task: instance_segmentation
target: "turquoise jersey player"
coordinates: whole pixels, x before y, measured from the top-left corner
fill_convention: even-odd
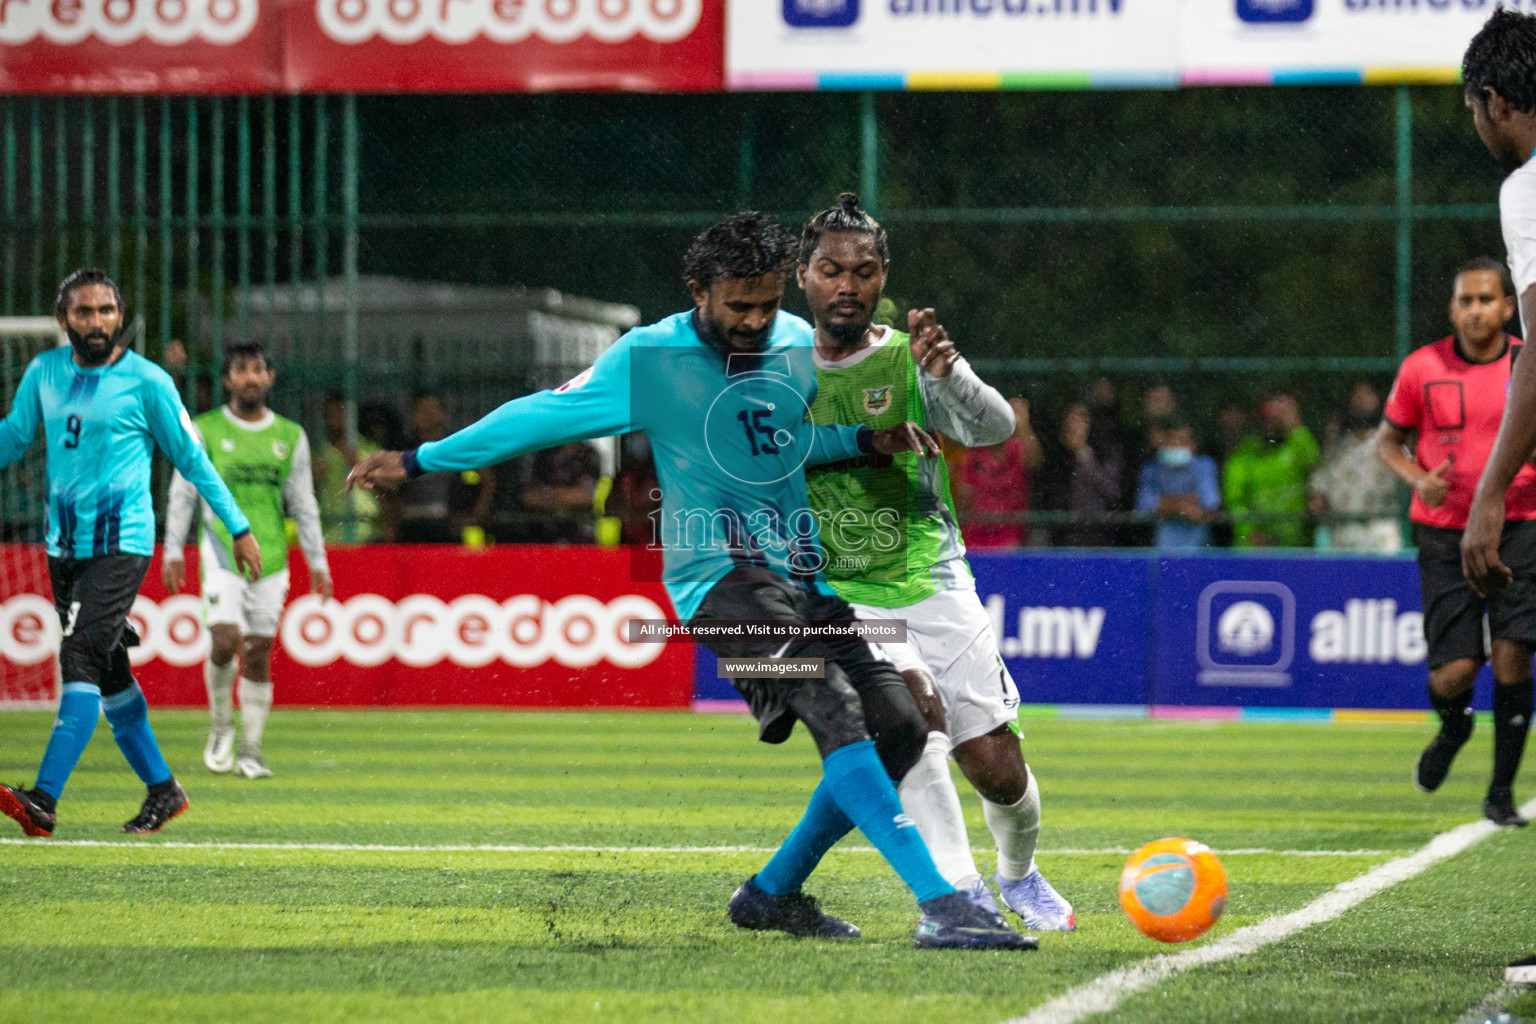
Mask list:
[[[642,431],[649,437],[663,496],[653,533],[664,559],[664,581],[680,618],[697,622],[852,620],[852,612],[824,583],[817,517],[808,505],[804,467],[912,449],[936,457],[937,445],[908,422],[881,430],[809,422],[817,387],[810,325],[779,310],[787,271],[794,262],[794,239],[758,214],[740,214],[702,233],[690,249],[684,270],[697,308],[624,335],[587,370],[557,389],[514,400],[459,433],[408,452],[378,452],[355,467],[348,481],[370,488],[423,473],[474,468],[575,440]],[[915,826],[903,815],[891,779],[903,776],[921,752],[927,728],[898,672],[861,641],[774,639],[700,639],[718,654],[731,658],[821,657],[826,678],[733,678],[746,697],[766,742],[783,742],[797,720],[807,725],[823,757],[824,777],[801,824],[770,863],[732,896],[730,914],[739,926],[829,937],[858,935],[855,927],[819,911],[799,887],[828,847],[857,824],[913,890],[924,912],[916,940],[919,946],[1028,948],[1033,942],[986,916],[941,878]]]
[[[20,459],[41,425],[46,438],[49,573],[61,627],[60,663],[64,687],[60,707],[33,789],[0,786],[0,809],[31,835],[50,836],[55,825],[57,801],[103,710],[121,751],[149,790],[139,815],[123,826],[127,832],[155,831],[187,807],[186,796],[170,772],[149,725],[144,697],[130,671],[127,649],[138,641],[126,619],[153,553],[155,523],[149,487],[152,450],[158,444],[178,470],[195,485],[236,539],[236,558],[251,571],[259,572],[259,554],[246,519],[204,454],[171,379],[162,369],[116,344],[124,318],[118,287],[100,270],[77,271],[62,283],[55,312],[71,343],[36,357],[25,372],[8,415],[0,423],[0,466]]]

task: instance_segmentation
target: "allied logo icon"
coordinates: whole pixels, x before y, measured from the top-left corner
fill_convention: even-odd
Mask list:
[[[837,28],[851,26],[859,17],[859,0],[783,0],[783,19],[789,26],[799,28]]]
[[[1314,0],[1235,0],[1237,17],[1243,22],[1255,24],[1300,23],[1309,20],[1314,12]]]
[[[1199,666],[1197,681],[1204,686],[1284,688],[1291,685],[1290,667],[1294,658],[1296,623],[1296,599],[1289,587],[1274,581],[1220,581],[1207,585],[1198,599],[1196,653]]]

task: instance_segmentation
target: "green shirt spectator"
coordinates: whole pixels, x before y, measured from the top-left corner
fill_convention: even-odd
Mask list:
[[[1312,433],[1300,422],[1299,407],[1293,397],[1281,394],[1265,402],[1260,412],[1262,434],[1245,438],[1230,455],[1224,470],[1223,495],[1228,510],[1238,519],[1234,526],[1234,547],[1311,546],[1311,527],[1300,517],[1307,511],[1308,477],[1319,460],[1319,447]],[[1241,522],[1244,514],[1294,516],[1292,520]]]
[[[327,545],[342,543],[364,543],[378,541],[384,532],[383,515],[376,493],[355,489],[347,493],[344,482],[351,468],[359,461],[380,450],[378,446],[359,438],[354,445],[348,443],[345,425],[345,402],[340,392],[331,391],[324,397],[323,416],[326,440],[321,446],[313,464],[316,494],[321,516],[323,537]]]

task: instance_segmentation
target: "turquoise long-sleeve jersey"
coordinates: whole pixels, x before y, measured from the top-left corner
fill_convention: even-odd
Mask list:
[[[810,324],[788,313],[777,314],[766,349],[759,353],[726,352],[700,338],[693,313],[681,313],[625,334],[585,372],[562,386],[508,402],[464,430],[406,454],[409,471],[462,471],[571,441],[642,431],[649,437],[662,492],[661,507],[652,522],[652,543],[663,550],[664,581],[680,619],[691,618],[710,586],[737,565],[759,565],[824,589],[817,517],[808,505],[803,467],[869,454],[869,428],[811,424],[808,411],[817,391]]]
[[[157,443],[181,474],[193,483],[234,536],[249,530],[249,523],[204,453],[171,378],[159,367],[129,350],[113,363],[88,369],[76,365],[71,348],[62,346],[35,357],[24,373],[8,415],[0,423],[0,467],[18,460],[30,446],[40,424],[45,431],[48,504],[47,552],[54,557],[89,558],[118,552],[152,556],[155,536],[153,506],[150,493],[151,457]]]

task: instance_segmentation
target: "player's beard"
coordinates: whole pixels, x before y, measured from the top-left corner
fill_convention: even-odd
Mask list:
[[[774,321],[770,320],[766,327],[756,332],[737,329],[728,332],[722,331],[718,323],[701,309],[699,313],[699,322],[707,341],[714,347],[726,352],[759,352],[766,349]]]
[[[820,329],[840,348],[852,348],[858,346],[870,328],[872,320],[865,319],[858,321],[850,321],[828,322],[819,324]]]
[[[267,391],[259,389],[252,389],[249,393],[244,390],[231,392],[231,404],[237,413],[248,416],[256,415],[264,408]]]
[[[111,357],[120,329],[109,334],[103,331],[95,330],[83,335],[66,326],[66,333],[78,363],[87,368],[103,365]]]

